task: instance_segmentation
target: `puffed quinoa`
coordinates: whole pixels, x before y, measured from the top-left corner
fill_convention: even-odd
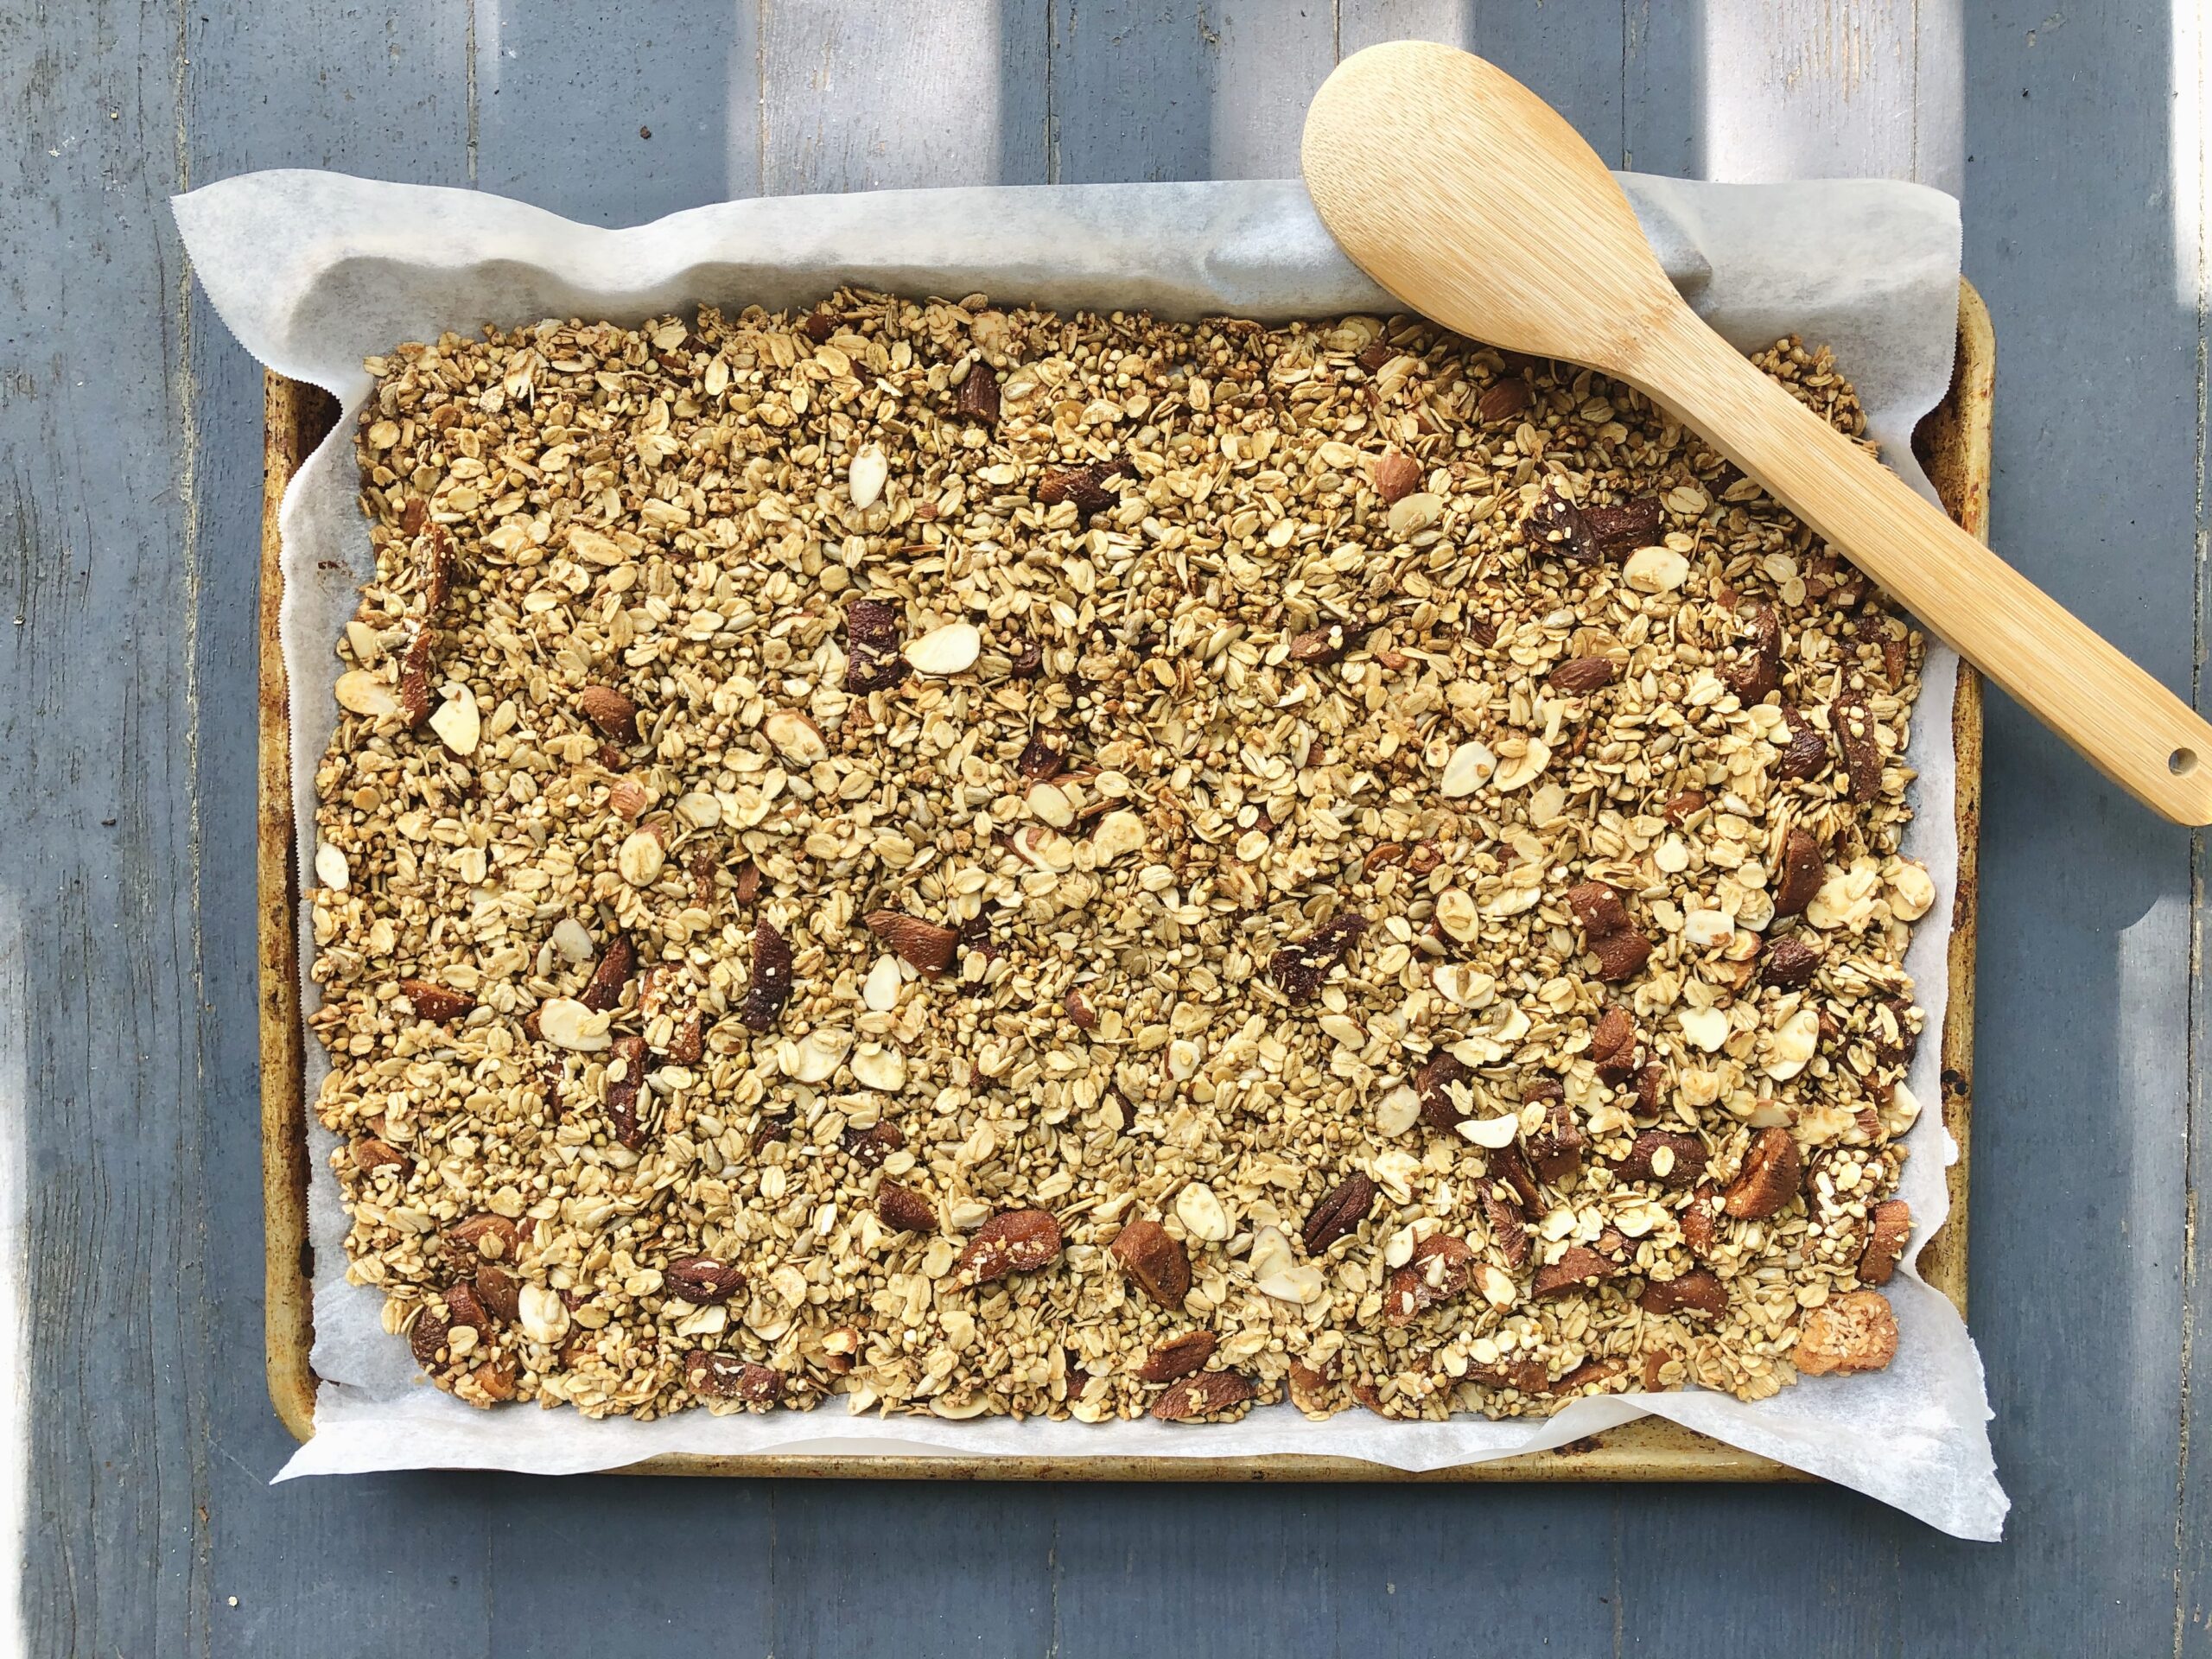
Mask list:
[[[1902,1083],[1921,1021],[1902,958],[1934,888],[1898,852],[1921,644],[1865,581],[1707,446],[1624,386],[1393,319],[1283,326],[1011,310],[845,290],[812,312],[488,330],[376,357],[358,442],[377,570],[339,647],[340,724],[317,774],[313,1026],[334,1062],[316,1110],[338,1134],[351,1266],[436,1384],[472,1402],[568,1402],[589,1415],[806,1407],[842,1392],[851,1410],[1199,1419],[1291,1396],[1306,1412],[1546,1414],[1579,1393],[1701,1385],[1757,1399],[1791,1382],[1806,1314],[1853,1294],[1917,1105]],[[1844,432],[1864,424],[1827,353],[1783,340],[1757,362]]]

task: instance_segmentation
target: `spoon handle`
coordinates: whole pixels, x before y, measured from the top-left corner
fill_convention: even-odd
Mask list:
[[[1682,306],[1644,336],[1624,376],[1714,443],[1767,491],[1903,602],[1916,618],[2143,804],[2183,825],[2212,823],[2212,729],[2176,696],[1780,387]]]

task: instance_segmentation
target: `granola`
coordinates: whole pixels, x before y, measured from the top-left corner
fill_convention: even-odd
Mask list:
[[[1892,1193],[1916,1104],[1903,1080],[1921,1021],[1902,957],[1934,886],[1898,849],[1921,643],[1864,580],[1715,453],[1629,389],[1566,365],[1504,356],[1405,318],[1285,326],[1047,313],[842,291],[812,311],[488,330],[379,357],[357,438],[377,570],[339,647],[340,724],[317,774],[313,1026],[334,1063],[318,1100],[351,1221],[349,1263],[435,1383],[477,1405],[532,1399],[595,1414],[807,1407],[842,1392],[852,1410],[1206,1420],[1287,1396],[1308,1412],[1545,1414],[1578,1394],[1694,1385],[1760,1398],[1807,1370],[1885,1362],[1860,1332],[1910,1226]],[[1861,434],[1857,401],[1825,353],[1783,340],[1758,363],[1844,432]]]

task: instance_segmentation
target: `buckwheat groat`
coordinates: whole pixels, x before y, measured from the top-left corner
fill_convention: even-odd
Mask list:
[[[1287,1395],[1307,1412],[1545,1414],[1580,1393],[1698,1385],[1763,1397],[1804,1367],[1885,1363],[1881,1344],[1835,1340],[1838,1304],[1860,1331],[1912,1228],[1892,1192],[1916,1105],[1902,1082],[1921,1022],[1902,957],[1935,887],[1898,850],[1920,645],[1862,579],[1718,456],[1624,388],[1393,320],[1282,327],[1012,311],[843,291],[810,314],[538,327],[406,346],[383,359],[358,437],[378,569],[340,646],[340,727],[317,776],[314,969],[353,1266],[432,1382],[478,1405],[527,1398],[599,1414],[806,1407],[842,1391],[852,1409],[1209,1421]],[[1856,399],[1824,355],[1784,341],[1758,362],[1844,431],[1860,431]]]

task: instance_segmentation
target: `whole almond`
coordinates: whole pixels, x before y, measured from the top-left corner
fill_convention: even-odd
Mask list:
[[[1111,1253],[1123,1269],[1155,1302],[1172,1311],[1181,1311],[1191,1286],[1191,1272],[1185,1248],[1157,1222],[1141,1218],[1125,1226],[1111,1247]]]
[[[883,1224],[895,1232],[935,1233],[938,1225],[937,1209],[925,1196],[900,1185],[887,1180],[878,1186],[875,1205],[877,1216]]]
[[[1606,657],[1580,657],[1563,660],[1554,667],[1548,677],[1548,683],[1554,690],[1572,695],[1586,695],[1614,683],[1618,677],[1618,667]]]
[[[594,1011],[611,1010],[620,1005],[622,991],[631,977],[635,961],[635,950],[626,935],[617,933],[610,939],[583,991],[577,999],[587,1007]]]
[[[696,1305],[710,1305],[727,1301],[747,1283],[746,1275],[737,1268],[714,1255],[691,1255],[671,1262],[663,1274],[664,1285],[669,1294]]]
[[[918,673],[936,677],[947,677],[964,672],[974,666],[981,653],[981,632],[972,624],[957,620],[935,628],[906,645],[904,655],[908,664]]]
[[[1172,1338],[1152,1350],[1136,1374],[1141,1381],[1155,1383],[1172,1382],[1201,1370],[1213,1354],[1219,1342],[1217,1334],[1208,1330],[1196,1330]]]
[[[957,404],[959,413],[989,427],[996,427],[1001,417],[1001,391],[998,374],[989,364],[977,359],[959,385]]]
[[[488,1312],[502,1323],[512,1325],[518,1319],[520,1282],[505,1268],[486,1264],[477,1268],[474,1281],[478,1296]]]
[[[613,1065],[608,1068],[605,1100],[607,1114],[620,1144],[633,1151],[642,1147],[647,1137],[639,1103],[648,1054],[647,1040],[641,1035],[628,1033],[613,1042],[613,1058],[621,1063],[621,1075],[616,1077]]]
[[[1519,377],[1501,378],[1485,390],[1477,405],[1478,418],[1485,423],[1496,423],[1517,419],[1530,408],[1532,395],[1527,382]]]
[[[1254,1399],[1257,1391],[1255,1386],[1240,1374],[1222,1371],[1201,1372],[1175,1382],[1159,1396],[1149,1414],[1160,1421],[1179,1422],[1211,1417]]]
[[[1319,1255],[1338,1240],[1355,1232],[1370,1211],[1378,1192],[1375,1181],[1363,1172],[1355,1171],[1332,1190],[1309,1214],[1302,1230],[1301,1237],[1308,1255]]]
[[[1371,463],[1371,476],[1374,487],[1386,506],[1392,505],[1419,489],[1424,473],[1418,461],[1392,448]]]
[[[645,786],[634,778],[617,778],[608,787],[607,804],[609,810],[626,821],[633,823],[644,813],[650,803],[650,795]]]
[[[1802,780],[1816,778],[1830,766],[1834,755],[1827,738],[1801,709],[1790,706],[1783,710],[1786,739],[1780,746],[1782,751],[1777,769],[1782,778],[1790,780]]]
[[[1510,1267],[1517,1270],[1526,1265],[1533,1247],[1522,1217],[1515,1205],[1486,1186],[1479,1195],[1493,1243],[1497,1245]]]
[[[521,1232],[514,1220],[493,1212],[479,1212],[446,1228],[444,1236],[455,1248],[461,1268],[472,1271],[480,1261],[513,1262],[521,1249]]]
[[[1639,1048],[1632,1020],[1626,1008],[1609,1005],[1593,1028],[1586,1055],[1605,1081],[1622,1083],[1637,1069]]]
[[[932,975],[944,973],[953,963],[959,939],[957,931],[934,925],[896,910],[881,909],[868,912],[863,923],[889,949],[921,972]]]
[[[629,696],[616,689],[600,683],[587,686],[577,695],[576,704],[580,711],[606,736],[622,744],[636,743],[639,734],[636,724],[636,705]]]
[[[397,1168],[403,1179],[413,1171],[413,1160],[377,1136],[366,1136],[352,1142],[351,1151],[355,1168],[365,1173],[385,1167]]]

